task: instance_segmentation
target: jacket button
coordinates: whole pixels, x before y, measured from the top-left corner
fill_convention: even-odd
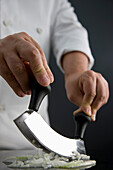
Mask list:
[[[40,27],[36,28],[36,32],[39,34],[41,34],[43,32],[42,28],[38,28]]]
[[[6,25],[6,27],[11,25],[11,22],[6,20],[2,20],[4,21],[2,22],[5,27]]]

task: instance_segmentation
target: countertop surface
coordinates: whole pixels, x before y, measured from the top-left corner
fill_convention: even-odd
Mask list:
[[[37,152],[37,150],[0,150],[0,170],[8,170],[10,169],[6,167],[8,166],[3,163],[3,162],[7,157],[12,156],[16,156],[29,155],[36,154]],[[96,166],[95,166],[89,169],[94,170],[113,170],[113,163],[112,158],[109,163],[109,159],[104,160],[99,162],[98,158],[97,161],[96,159],[97,162]]]
[[[34,150],[0,150],[0,170],[7,170],[11,169],[6,167],[8,166],[4,164],[3,161],[8,157],[13,156],[17,156],[28,155],[35,154],[36,151]]]

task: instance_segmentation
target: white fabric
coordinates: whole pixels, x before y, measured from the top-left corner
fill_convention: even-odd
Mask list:
[[[80,51],[86,54],[89,58],[89,70],[92,66],[94,61],[92,56],[90,50],[88,42],[87,33],[86,31],[77,20],[77,16],[73,13],[73,9],[67,1],[68,0],[0,0],[0,33],[1,39],[11,34],[22,32],[26,32],[36,40],[39,44],[43,50],[45,54],[48,62],[49,60],[49,54],[51,45],[52,45],[57,62],[62,71],[60,63],[61,56],[65,53],[72,51]],[[13,120],[27,109],[29,102],[29,96],[23,97],[25,98],[20,98],[14,94],[12,90],[0,76],[0,148],[19,149],[32,148],[32,146],[21,134],[13,122]],[[39,111],[43,118],[49,123],[47,108],[48,102],[46,97],[43,102]]]

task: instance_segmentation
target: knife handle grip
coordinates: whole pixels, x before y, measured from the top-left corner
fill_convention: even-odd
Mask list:
[[[86,128],[89,122],[91,122],[91,117],[87,116],[84,112],[79,112],[81,113],[77,113],[74,117],[75,123],[75,138],[78,139],[83,139],[85,131]]]
[[[37,79],[33,78],[30,80],[31,92],[31,96],[30,103],[28,108],[31,110],[38,111],[40,105],[43,99],[46,95],[50,93],[51,89],[51,87],[49,86],[45,87],[40,85],[36,80]]]

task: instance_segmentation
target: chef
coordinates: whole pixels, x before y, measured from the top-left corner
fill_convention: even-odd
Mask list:
[[[73,114],[75,114],[82,110],[88,115],[91,116],[92,121],[95,121],[97,111],[107,102],[109,95],[108,84],[102,75],[91,70],[94,60],[89,47],[87,32],[80,23],[73,11],[73,8],[67,0],[0,0],[0,75],[0,149],[29,149],[33,147],[22,135],[12,121],[27,109],[31,92],[29,85],[29,73],[32,72],[38,82],[43,86],[47,86],[54,81],[54,77],[48,65],[51,46],[52,48],[58,65],[65,77],[65,87],[69,100],[80,108]],[[46,96],[41,106],[39,112],[48,124],[49,124],[47,109],[48,102]]]

